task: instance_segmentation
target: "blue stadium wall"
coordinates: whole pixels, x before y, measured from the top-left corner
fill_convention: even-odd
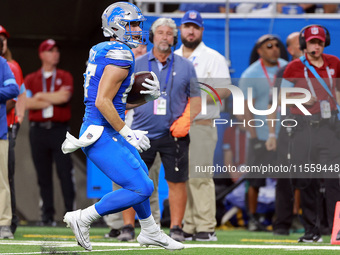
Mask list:
[[[268,19],[270,18],[258,19],[249,18],[247,19],[232,19],[229,21],[230,39],[230,52],[231,68],[234,72],[231,74],[233,78],[239,78],[242,73],[248,66],[250,54],[255,43],[261,35],[271,33],[279,36],[280,39],[285,43],[286,37],[291,33],[295,31],[299,31],[305,26],[312,24],[319,24],[325,26],[329,30],[331,37],[331,45],[325,49],[325,53],[332,54],[340,57],[340,47],[336,46],[340,44],[340,14],[338,19],[290,19],[286,18]],[[206,45],[225,55],[225,19],[204,19],[204,27],[203,40]],[[157,19],[157,17],[148,17],[144,27],[149,28],[153,21]],[[179,27],[180,23],[180,18],[173,18]],[[177,48],[181,45],[180,34]],[[153,48],[151,42],[147,49]]]

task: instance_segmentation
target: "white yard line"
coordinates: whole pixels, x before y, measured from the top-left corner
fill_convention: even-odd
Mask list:
[[[133,248],[117,248],[119,249],[114,249],[96,250],[92,252],[102,252],[119,251],[134,251],[144,249],[146,248],[139,248],[141,249]],[[17,253],[0,253],[0,255],[22,255],[39,254],[43,254],[41,251],[39,252],[35,252]],[[89,253],[89,251],[84,250],[82,251],[67,251],[67,254],[69,254],[76,253],[74,254],[83,253]],[[60,253],[65,254],[65,251],[53,251],[53,254],[57,254]],[[162,248],[155,248],[158,249],[164,249]]]
[[[300,245],[247,245],[225,244],[185,244],[185,248],[214,248],[247,249],[274,249],[297,250],[340,250],[340,246],[333,246],[329,245],[325,246],[318,246],[302,244]],[[24,245],[33,246],[54,247],[58,249],[65,247],[77,247],[77,244],[74,242],[64,241],[66,242],[58,241],[25,241],[5,240],[1,240],[0,245]],[[93,252],[118,251],[116,250],[124,251],[144,249],[147,248],[140,248],[140,245],[137,243],[123,243],[101,242],[91,242],[94,248]],[[41,252],[29,252],[25,253],[0,253],[0,255],[16,255],[41,254]],[[128,247],[126,248],[113,249],[101,250],[96,250],[96,247]],[[84,250],[85,251],[74,251],[75,253],[84,252],[88,252]],[[56,251],[56,253],[61,253],[64,251]],[[67,251],[71,253],[73,251]]]

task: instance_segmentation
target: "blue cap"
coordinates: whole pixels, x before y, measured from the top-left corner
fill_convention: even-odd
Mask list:
[[[189,23],[193,23],[199,26],[199,27],[203,27],[203,20],[199,12],[198,12],[194,10],[190,10],[186,12],[181,20],[181,24]]]

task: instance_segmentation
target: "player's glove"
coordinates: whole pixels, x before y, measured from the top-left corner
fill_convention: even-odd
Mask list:
[[[126,124],[119,132],[126,140],[129,143],[133,146],[140,152],[142,152],[148,150],[150,147],[150,141],[146,135],[149,132],[147,131],[135,130],[131,130]]]
[[[153,77],[153,80],[151,80],[147,78],[146,77],[145,82],[141,83],[143,84],[141,85],[149,90],[141,91],[140,92],[141,94],[145,94],[145,99],[148,103],[148,101],[152,101],[156,99],[160,96],[160,85],[157,77],[155,73],[151,71],[152,72],[150,72]]]

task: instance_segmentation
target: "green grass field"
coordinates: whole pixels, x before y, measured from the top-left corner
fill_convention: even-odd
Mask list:
[[[108,239],[104,238],[104,234],[108,232],[108,228],[101,228],[97,227],[91,228],[91,239],[93,251],[89,252],[76,245],[72,231],[68,228],[64,227],[36,227],[22,226],[17,229],[14,240],[0,240],[0,255],[19,254],[80,254],[89,253],[93,255],[116,254],[127,254],[140,255],[155,254],[169,254],[170,251],[158,248],[141,248],[137,242],[119,242],[115,239]],[[330,245],[330,236],[323,236],[323,243],[301,244],[296,241],[301,234],[292,234],[289,236],[273,236],[271,232],[266,233],[260,232],[251,232],[241,229],[236,229],[232,230],[217,230],[218,242],[197,242],[191,241],[185,242],[186,249],[179,251],[171,252],[172,255],[178,254],[182,255],[233,254],[237,255],[248,254],[256,255],[280,254],[319,254],[340,254],[340,246]],[[164,231],[168,234],[168,228]]]

